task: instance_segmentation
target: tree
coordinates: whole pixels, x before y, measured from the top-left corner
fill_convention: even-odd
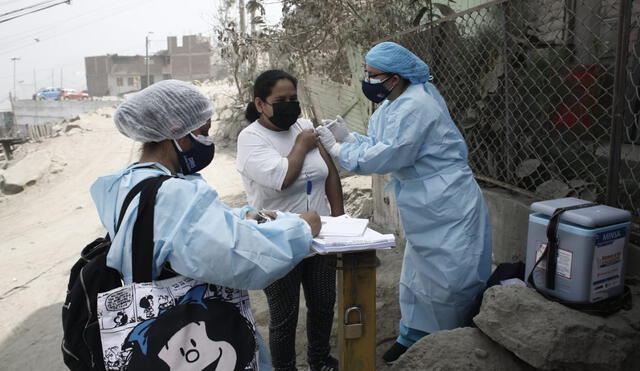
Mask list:
[[[276,26],[265,26],[263,18],[265,11],[262,1],[256,0],[238,1],[240,24],[239,29],[234,21],[227,21],[218,33],[222,48],[223,58],[230,58],[229,62],[234,75],[239,97],[246,97],[248,88],[244,82],[254,78],[259,55],[270,55],[270,67],[284,68],[295,74],[302,76],[312,73],[325,75],[336,82],[350,82],[351,74],[345,52],[349,45],[361,46],[366,50],[374,41],[407,28],[414,24],[428,22],[452,12],[450,6],[440,3],[434,3],[430,0],[394,0],[385,2],[366,0],[282,0],[282,20]],[[249,13],[250,33],[246,32],[244,22],[245,10]],[[248,68],[243,68],[247,62]]]

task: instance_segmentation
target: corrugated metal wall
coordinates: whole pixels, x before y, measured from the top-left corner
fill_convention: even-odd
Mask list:
[[[301,87],[307,93],[303,97],[305,105],[312,106],[313,113],[317,119],[333,119],[336,115],[340,115],[347,121],[350,130],[362,133],[366,132],[366,125],[370,112],[370,105],[361,92],[357,92],[353,86],[336,83],[317,76],[310,76],[300,83]]]
[[[366,133],[368,119],[372,112],[372,104],[361,92],[361,81],[364,77],[364,51],[360,47],[352,46],[347,48],[347,57],[350,66],[351,74],[349,83],[340,83],[332,81],[325,77],[314,75],[305,76],[299,83],[301,93],[300,97],[306,109],[306,116],[319,120],[324,119],[334,119],[336,115],[340,115],[347,121],[350,130],[360,133]]]

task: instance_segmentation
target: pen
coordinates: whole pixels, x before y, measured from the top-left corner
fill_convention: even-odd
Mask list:
[[[272,218],[265,214],[261,211],[258,211],[257,215],[258,215],[257,221],[259,225],[260,224],[267,222],[272,221]]]
[[[309,177],[307,173],[305,173],[307,179],[306,186],[306,208],[308,212],[309,210],[309,199],[312,189],[312,182]]]

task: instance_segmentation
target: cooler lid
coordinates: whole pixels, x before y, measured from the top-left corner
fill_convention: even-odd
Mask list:
[[[627,222],[631,219],[631,214],[629,211],[604,205],[599,205],[591,207],[567,211],[561,215],[560,219],[564,221],[582,226],[593,228],[620,223]],[[567,207],[591,202],[586,200],[570,197],[565,198],[536,202],[531,205],[531,209],[535,212],[544,214],[550,216],[554,213],[557,208]]]

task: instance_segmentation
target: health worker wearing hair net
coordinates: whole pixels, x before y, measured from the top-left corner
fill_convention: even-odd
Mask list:
[[[391,42],[384,42],[373,47],[366,55],[366,79],[361,83],[364,95],[375,103],[382,103],[369,118],[367,136],[348,132],[346,124],[341,117],[317,129],[323,146],[339,161],[342,167],[359,174],[391,174],[391,181],[388,187],[394,191],[402,223],[407,239],[400,281],[400,297],[401,315],[399,337],[382,358],[388,363],[392,363],[420,338],[436,331],[465,326],[469,322],[474,300],[483,288],[490,274],[491,262],[491,246],[490,223],[487,207],[467,161],[467,147],[461,134],[451,118],[445,102],[435,86],[429,82],[430,74],[428,65],[402,46]]]
[[[213,108],[210,100],[189,84],[174,80],[165,80],[157,83],[139,92],[119,106],[114,116],[115,123],[120,132],[133,140],[144,143],[140,160],[117,172],[100,177],[90,188],[102,222],[113,241],[107,257],[107,265],[118,270],[127,284],[132,282],[132,232],[136,217],[139,197],[134,198],[126,212],[118,233],[114,233],[121,206],[127,193],[143,179],[163,175],[174,176],[162,183],[156,198],[153,230],[154,236],[154,251],[153,278],[157,279],[166,261],[172,270],[183,276],[232,289],[248,300],[246,289],[262,289],[291,270],[309,254],[313,235],[317,235],[320,227],[319,216],[313,211],[296,216],[292,214],[267,212],[274,221],[261,224],[257,222],[264,215],[249,206],[234,210],[223,204],[217,193],[197,172],[210,164],[214,156],[214,143],[208,136]],[[252,362],[253,366],[260,365],[260,370],[271,369],[267,348],[257,333],[257,356]]]

